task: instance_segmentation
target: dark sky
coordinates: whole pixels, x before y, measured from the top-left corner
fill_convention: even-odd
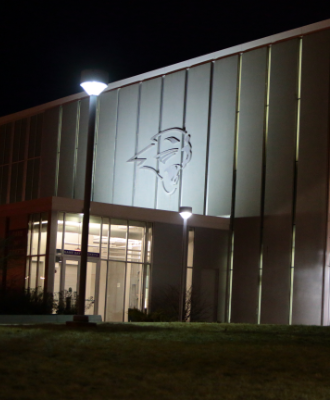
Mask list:
[[[330,18],[330,0],[301,1],[242,1],[231,2],[207,0],[198,2],[188,1],[105,1],[92,0],[88,2],[70,0],[64,1],[58,0],[36,1],[30,0],[18,1],[12,0],[0,6],[0,94],[0,116],[9,114],[81,91],[79,84],[81,70],[87,68],[103,68],[109,72],[111,82],[242,43]]]

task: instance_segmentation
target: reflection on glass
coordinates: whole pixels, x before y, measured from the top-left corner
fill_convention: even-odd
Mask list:
[[[98,295],[98,299],[97,314],[102,316],[102,321],[105,321],[105,314],[104,316],[105,309],[106,289],[107,268],[107,261],[105,261],[101,260],[100,265],[99,284]]]
[[[194,244],[194,230],[192,229],[190,229],[188,235],[188,247],[187,262],[187,266],[189,267],[193,267],[193,262]]]
[[[82,215],[78,214],[73,214],[67,213],[65,217],[65,228],[64,245],[64,249],[68,250],[81,251],[81,245],[82,223]]]
[[[96,272],[96,263],[94,262],[87,262],[86,284],[86,291],[85,314],[88,315],[94,315],[95,298],[95,294]]]
[[[58,217],[57,232],[56,249],[62,249],[63,228],[63,222],[64,214],[62,213],[58,213]]]
[[[39,242],[39,238],[40,218],[40,214],[34,214],[33,216],[33,220],[32,225],[33,223],[32,230],[32,239],[31,254],[34,255],[38,254]]]
[[[46,254],[47,237],[48,221],[48,213],[43,213],[41,216],[41,222],[40,245],[39,254]]]
[[[30,219],[28,225],[28,229],[27,246],[27,255],[30,255],[31,253],[31,240],[33,224],[33,220],[30,216]]]
[[[125,316],[125,321],[129,320],[128,319],[128,308],[132,308],[141,309],[141,302],[142,298],[141,296],[142,292],[141,288],[142,282],[142,264],[137,264],[127,263],[127,267],[126,276],[127,277],[126,282]]]
[[[30,269],[29,286],[31,289],[35,289],[36,287],[37,275],[38,261],[38,257],[32,257],[31,260]]]
[[[107,218],[103,218],[102,230],[101,239],[101,252],[100,257],[104,259],[108,259],[108,251],[109,231],[109,219]]]
[[[151,224],[148,223],[147,225],[146,232],[146,239],[147,243],[146,250],[146,262],[151,262],[151,258],[152,240],[152,229]]]
[[[110,242],[109,257],[111,259],[122,260],[126,260],[126,254],[127,232],[127,225],[126,221],[118,220],[111,220]]]
[[[88,245],[88,252],[99,253],[100,251],[100,238],[101,222],[101,218],[99,217],[94,216],[90,216],[89,228]]]
[[[143,260],[144,247],[145,227],[145,223],[134,222],[130,221],[129,230],[128,240],[127,257],[127,261],[131,261],[142,262]]]
[[[45,276],[45,256],[41,257],[39,257],[37,273],[37,287],[42,290],[44,288]]]
[[[143,310],[146,311],[148,310],[149,298],[149,288],[150,270],[150,266],[151,265],[148,264],[144,265],[144,286],[143,305]]]
[[[29,285],[29,281],[30,269],[30,260],[32,259],[28,258],[27,259],[26,264],[25,281],[25,289],[28,289]]]
[[[54,293],[56,294],[60,292],[61,288],[60,289],[61,279],[61,270],[62,262],[58,256],[57,258],[57,262],[55,263],[54,276]]]
[[[68,292],[68,294],[75,297],[77,293],[78,272],[78,265],[79,265],[77,260],[66,260],[65,267],[65,277],[64,290]]]
[[[125,263],[113,261],[110,261],[109,264],[107,282],[106,310],[106,316],[105,321],[122,322],[123,320],[124,298],[125,272]]]

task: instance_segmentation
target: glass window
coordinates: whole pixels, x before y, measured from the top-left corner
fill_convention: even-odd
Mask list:
[[[188,238],[188,247],[187,262],[187,266],[189,267],[193,267],[193,263],[194,245],[194,231],[193,229],[189,229]]]
[[[127,252],[127,260],[130,261],[143,262],[144,249],[145,227],[144,223],[130,221],[129,224],[128,245]]]
[[[35,255],[39,254],[39,239],[40,219],[40,214],[36,214],[32,215],[32,240],[31,251],[31,255]]]
[[[30,266],[30,264],[31,258],[27,258],[26,264],[25,281],[25,289],[28,289],[29,285]]]
[[[143,304],[143,310],[147,311],[149,303],[149,289],[150,271],[150,266],[149,264],[145,264],[144,267],[144,285]]]
[[[100,257],[103,259],[107,259],[108,257],[108,251],[109,231],[109,219],[107,218],[103,218],[102,221],[102,225],[101,244],[101,252]]]
[[[56,246],[57,254],[59,249],[60,250],[62,251],[62,246],[63,232],[63,228],[64,214],[62,213],[58,213],[57,233]]]
[[[132,308],[141,309],[142,303],[142,264],[127,263],[127,269],[126,274],[127,278],[126,289],[126,297],[125,301],[126,305],[125,314],[125,321],[127,321],[128,308]]]
[[[88,252],[99,253],[100,253],[100,240],[101,222],[101,218],[99,217],[94,216],[90,216],[89,225],[88,249]]]
[[[86,298],[85,307],[85,314],[88,315],[94,315],[95,299],[95,295],[96,273],[96,262],[87,262],[86,285],[86,289],[85,300]]]
[[[64,245],[64,249],[69,250],[81,251],[81,246],[82,224],[82,220],[83,216],[79,214],[74,214],[66,213],[65,218],[65,230]]]
[[[31,258],[30,271],[29,282],[29,286],[31,289],[35,289],[37,286],[37,277],[38,261],[38,257],[33,257]]]
[[[101,260],[100,265],[99,284],[98,297],[98,301],[97,314],[101,315],[103,321],[105,321],[105,314],[104,316],[105,310],[106,289],[107,275],[107,261],[103,260]]]
[[[40,240],[40,247],[39,254],[46,254],[47,240],[48,221],[48,213],[45,213],[41,214],[41,221]]]
[[[109,249],[109,259],[113,259],[126,261],[126,254],[127,232],[127,221],[123,220],[117,220],[113,219],[115,220],[111,220],[111,225]]]
[[[121,322],[123,321],[124,300],[125,278],[125,263],[116,261],[110,261],[109,264],[107,280],[106,312],[106,321]]]
[[[45,276],[45,256],[41,256],[38,260],[37,279],[37,287],[41,290],[45,289],[44,288]]]
[[[146,243],[147,241],[146,250],[146,262],[151,262],[151,258],[152,242],[152,225],[149,223],[147,223],[146,234]]]

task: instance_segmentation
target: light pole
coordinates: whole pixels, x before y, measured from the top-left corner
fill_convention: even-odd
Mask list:
[[[192,215],[192,207],[182,206],[179,210],[180,215],[183,219],[183,230],[182,253],[182,260],[181,283],[181,288],[179,306],[179,321],[183,322],[184,313],[186,298],[186,280],[187,258],[188,247],[187,222],[188,218]]]
[[[74,320],[77,322],[88,322],[88,316],[84,317],[85,311],[86,276],[87,272],[88,241],[89,229],[90,208],[92,181],[93,163],[94,143],[97,96],[108,86],[108,75],[106,72],[99,70],[84,70],[81,75],[81,82],[80,84],[89,96],[89,112],[87,140],[86,166],[84,199],[83,222],[82,227],[81,250],[80,277],[79,281],[78,314]]]

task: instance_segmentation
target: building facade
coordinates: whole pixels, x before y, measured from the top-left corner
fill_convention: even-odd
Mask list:
[[[329,325],[329,276],[328,244],[330,20],[319,23],[225,50],[112,84],[99,96],[94,154],[93,190],[90,226],[86,312],[101,314],[105,321],[127,321],[127,308],[152,309],[161,291],[180,285],[182,250],[182,224],[178,211],[181,205],[192,207],[194,215],[190,221],[187,273],[187,288],[205,298],[209,311],[204,320],[237,322]],[[40,287],[55,293],[66,291],[76,293],[79,274],[82,201],[83,197],[89,97],[82,93],[0,119],[0,227],[2,236],[22,237],[16,242],[26,249],[23,267],[8,268],[2,278],[7,286],[11,280],[31,288]]]

